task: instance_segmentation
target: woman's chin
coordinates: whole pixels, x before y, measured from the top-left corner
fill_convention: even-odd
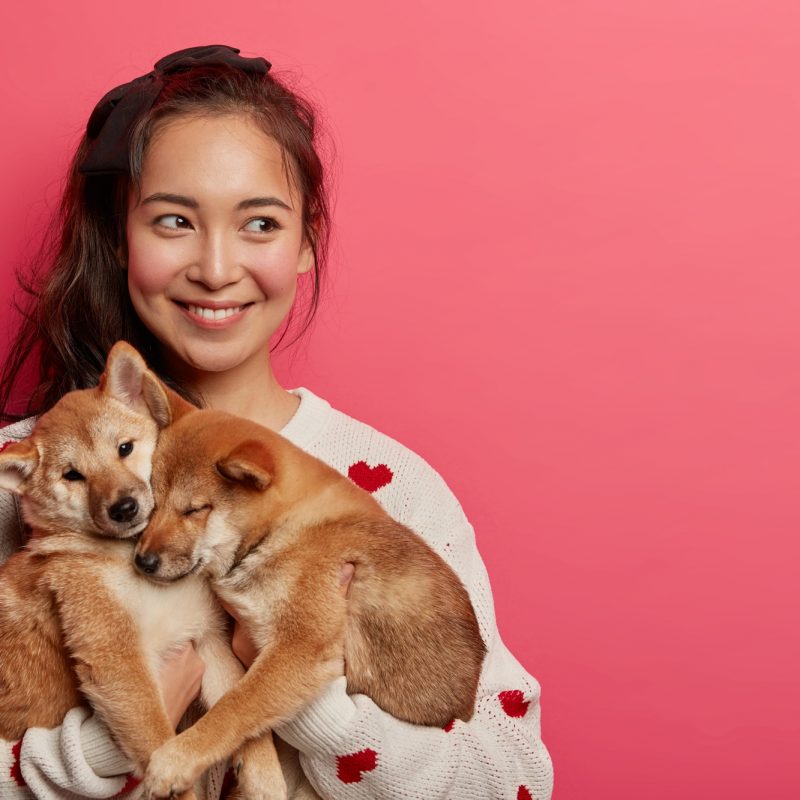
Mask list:
[[[188,377],[199,377],[203,375],[216,375],[220,376],[227,373],[236,373],[252,370],[255,363],[269,370],[268,347],[256,353],[224,345],[207,345],[195,348],[189,347],[172,353],[172,360],[173,370],[176,375],[184,375]]]

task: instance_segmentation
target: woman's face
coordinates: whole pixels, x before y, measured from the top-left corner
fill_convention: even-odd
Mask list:
[[[133,305],[142,322],[163,345],[165,357],[174,374],[190,378],[206,372],[222,373],[257,363],[268,369],[269,341],[287,315],[295,297],[297,276],[313,267],[313,253],[303,234],[301,200],[284,172],[280,146],[247,115],[177,117],[157,129],[144,157],[140,193],[132,189],[127,220],[128,286]]]

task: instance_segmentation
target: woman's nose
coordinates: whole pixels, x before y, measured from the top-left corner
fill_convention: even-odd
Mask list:
[[[236,257],[235,248],[227,242],[225,236],[220,234],[204,236],[198,243],[198,249],[192,263],[187,271],[187,276],[190,281],[203,284],[207,288],[211,290],[217,290],[240,280],[243,271]]]

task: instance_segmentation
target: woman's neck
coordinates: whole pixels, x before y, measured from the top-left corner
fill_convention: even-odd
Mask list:
[[[205,406],[247,418],[276,431],[282,429],[290,420],[298,408],[300,400],[281,386],[275,377],[268,359],[241,365],[234,370],[222,372],[196,372],[186,378],[189,385],[198,395]]]

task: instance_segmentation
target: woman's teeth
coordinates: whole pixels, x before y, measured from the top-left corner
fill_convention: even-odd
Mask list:
[[[193,305],[187,303],[187,307],[190,312],[207,320],[220,320],[231,316],[241,311],[244,306],[239,306],[221,309],[211,309]]]

